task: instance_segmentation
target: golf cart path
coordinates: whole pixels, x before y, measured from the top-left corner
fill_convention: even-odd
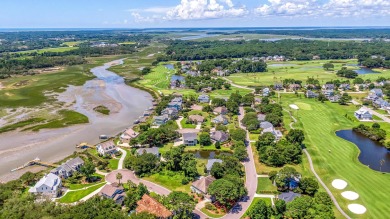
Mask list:
[[[306,155],[308,159],[310,167],[310,168],[312,172],[323,187],[326,191],[332,200],[334,204],[339,211],[345,218],[350,219],[351,219],[345,211],[341,208],[336,199],[330,190],[315,171],[311,156],[310,156],[309,152],[305,149],[303,149],[303,151]],[[290,123],[290,128],[293,129],[294,129],[293,124],[297,122],[297,119],[293,116],[291,114],[288,110],[284,109],[286,111],[290,113],[290,116],[293,120],[294,121]]]

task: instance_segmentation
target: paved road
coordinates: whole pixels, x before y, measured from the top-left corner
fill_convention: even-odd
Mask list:
[[[122,152],[122,155],[119,161],[118,165],[118,169],[123,169],[123,165],[125,157],[126,157],[127,153],[126,151],[118,147],[118,150]]]
[[[252,90],[250,91],[255,92],[255,89],[245,86],[235,84],[234,82],[229,79],[225,77],[222,77],[222,78],[230,83],[233,87],[237,87],[238,88]]]
[[[311,170],[317,179],[324,188],[332,200],[334,204],[339,211],[345,218],[350,219],[352,219],[347,215],[349,214],[345,213],[343,209],[341,208],[336,199],[330,190],[315,171],[311,156],[310,156],[309,152],[305,149],[303,149],[303,151],[306,155],[308,159],[310,167]],[[290,123],[290,128],[293,129],[294,129],[293,124],[297,122],[297,119],[290,114],[290,116],[293,120],[294,121]],[[285,109],[283,109],[286,111],[289,111]]]

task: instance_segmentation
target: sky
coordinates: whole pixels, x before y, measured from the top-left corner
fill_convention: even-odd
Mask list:
[[[0,13],[0,28],[134,28],[195,27],[263,27],[326,26],[390,26],[390,0],[108,0],[1,0]]]

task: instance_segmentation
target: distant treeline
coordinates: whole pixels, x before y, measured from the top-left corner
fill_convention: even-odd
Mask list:
[[[301,30],[297,29],[265,30],[248,30],[238,31],[233,34],[239,33],[252,34],[266,34],[287,35],[291,35],[311,38],[342,38],[346,39],[357,38],[370,38],[379,39],[381,38],[390,39],[390,28],[383,28],[377,29],[371,28],[373,29],[309,29]]]
[[[266,56],[282,55],[289,59],[298,60],[311,60],[315,56],[319,56],[320,59],[345,59],[354,58],[363,55],[376,55],[390,58],[390,43],[382,41],[363,42],[349,41],[336,41],[328,42],[324,41],[302,40],[282,40],[274,42],[258,41],[259,40],[230,42],[222,41],[206,41],[200,42],[175,40],[177,41],[171,41],[166,51],[166,57],[160,57],[159,60],[174,60],[178,61],[191,60],[197,60],[223,58],[261,57]]]

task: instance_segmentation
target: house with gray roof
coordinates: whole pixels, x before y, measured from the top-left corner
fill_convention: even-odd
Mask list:
[[[183,138],[183,144],[186,146],[195,146],[198,142],[197,137],[197,133],[191,132],[187,133],[184,133],[182,134]]]
[[[116,146],[112,140],[104,142],[103,142],[97,145],[96,149],[100,155],[105,156],[111,155],[117,152],[117,150]]]
[[[154,121],[153,123],[154,125],[158,125],[158,126],[166,124],[166,123],[169,119],[169,116],[166,114],[164,114],[160,116],[155,116],[153,117]]]
[[[161,115],[167,115],[169,119],[172,119],[170,120],[178,118],[179,111],[175,108],[167,108],[163,110],[162,109]]]
[[[222,142],[220,143],[227,141],[229,138],[229,134],[222,131],[214,131],[216,132],[212,132],[211,137],[212,140],[216,142]]]
[[[290,192],[285,192],[280,194],[279,196],[278,194],[278,199],[283,200],[287,203],[292,201],[296,198],[301,196],[301,194],[292,192],[293,191],[288,191]]]
[[[205,94],[201,94],[200,96],[199,94],[198,101],[198,102],[203,103],[209,103],[210,102],[210,98],[209,95]]]
[[[363,107],[361,108],[354,113],[355,117],[359,120],[372,120],[372,114],[365,108]]]
[[[206,165],[206,169],[208,174],[210,174],[210,172],[212,168],[212,166],[216,163],[220,163],[224,162],[220,159],[208,159],[208,161]]]
[[[309,98],[316,98],[320,95],[310,90],[309,89],[306,93],[306,97]]]
[[[217,107],[213,110],[214,114],[219,114],[226,115],[228,112],[227,108],[223,106],[221,107]]]
[[[157,147],[153,147],[149,148],[140,148],[136,150],[137,155],[141,155],[145,153],[148,153],[153,154],[157,157],[160,157],[159,148]]]
[[[174,98],[168,103],[167,108],[174,108],[178,110],[181,110],[182,108],[182,98],[180,97],[176,97]]]
[[[265,114],[261,114],[261,113],[257,115],[257,118],[259,122],[264,122],[266,117],[266,115]]]
[[[98,194],[103,197],[106,198],[114,200],[117,204],[122,205],[124,200],[126,196],[125,193],[124,188],[116,183],[111,183],[113,184],[107,184],[102,188]]]
[[[283,136],[282,132],[279,130],[275,129],[273,125],[269,122],[265,121],[267,122],[261,122],[260,124],[260,128],[262,128],[262,130],[261,134],[268,133],[266,132],[271,133],[274,135],[275,139],[275,141],[279,141]]]
[[[193,182],[191,186],[191,191],[200,194],[207,195],[207,190],[211,183],[216,180],[215,178],[211,176],[206,176],[208,177],[202,177],[199,179]]]
[[[374,107],[382,109],[386,109],[389,105],[389,103],[381,98],[379,98],[377,99],[372,102]]]
[[[71,159],[69,160],[57,167],[50,171],[52,173],[60,177],[65,179],[73,175],[73,173],[79,171],[81,167],[82,166],[84,165],[84,161],[79,157],[75,157],[77,158]]]
[[[325,84],[322,86],[323,90],[334,90],[335,89],[335,85],[333,84]]]
[[[371,91],[370,89],[370,94],[372,94],[378,97],[382,97],[383,95],[383,93],[381,89],[372,89]]]
[[[29,189],[29,192],[33,194],[46,196],[49,197],[56,198],[61,192],[62,182],[59,176],[56,175],[52,173],[49,173],[40,179],[34,186]]]
[[[228,120],[224,115],[220,115],[212,119],[212,123],[219,124],[227,125],[228,124]]]

